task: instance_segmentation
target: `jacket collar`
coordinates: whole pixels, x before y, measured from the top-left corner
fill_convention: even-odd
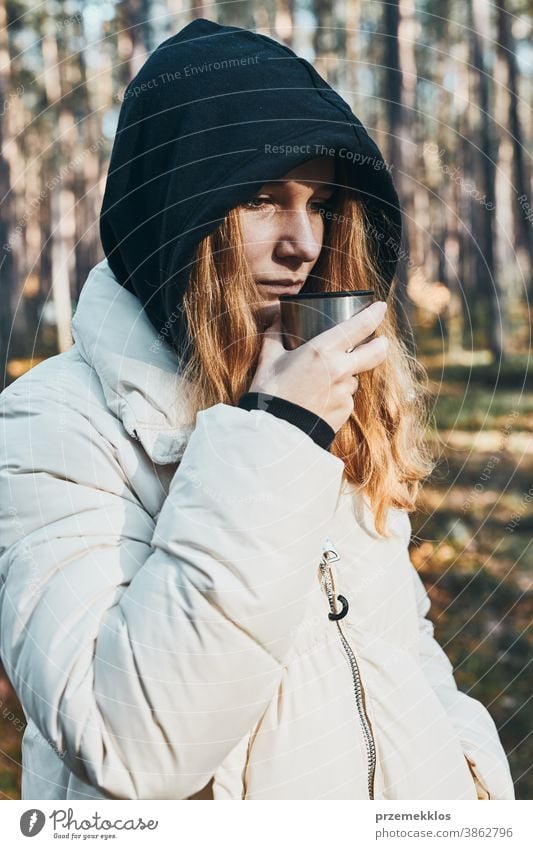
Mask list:
[[[129,435],[140,441],[153,463],[163,464],[176,462],[182,455],[194,426],[186,417],[183,393],[184,384],[180,377],[178,357],[155,330],[136,296],[120,285],[110,268],[106,258],[92,268],[83,287],[72,322],[72,335],[80,354],[98,375],[108,408],[120,419]]]

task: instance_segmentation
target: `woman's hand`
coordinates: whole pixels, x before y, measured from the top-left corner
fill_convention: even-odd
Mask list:
[[[348,419],[353,410],[353,396],[358,387],[358,373],[374,368],[386,358],[389,341],[382,335],[360,345],[376,328],[383,319],[386,309],[386,302],[376,302],[352,317],[323,332],[294,350],[287,351],[283,345],[279,312],[273,323],[266,329],[256,371],[248,392],[261,392],[281,397],[310,410],[325,420],[336,433]]]

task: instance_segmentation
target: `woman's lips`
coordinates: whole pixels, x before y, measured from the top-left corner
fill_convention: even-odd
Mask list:
[[[303,284],[299,283],[291,284],[285,283],[263,282],[259,282],[258,284],[261,288],[264,291],[279,297],[282,294],[297,294],[300,290]]]

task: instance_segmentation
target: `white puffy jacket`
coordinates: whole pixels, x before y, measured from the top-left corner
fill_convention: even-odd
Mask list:
[[[391,539],[377,536],[367,500],[343,479],[343,463],[294,425],[262,410],[249,411],[221,403],[199,413],[194,426],[183,420],[176,359],[158,338],[135,296],[118,285],[105,259],[91,270],[73,320],[74,347],[35,366],[2,393],[0,485],[0,652],[29,722],[23,735],[23,799],[442,799],[514,799],[510,770],[493,721],[484,705],[457,689],[451,664],[433,636],[428,597],[409,556],[410,521],[406,512],[390,510]]]

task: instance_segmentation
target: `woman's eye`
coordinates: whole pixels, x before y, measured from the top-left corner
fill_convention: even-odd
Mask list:
[[[253,209],[260,209],[267,204],[271,204],[274,202],[269,198],[264,198],[256,197],[242,203],[244,208]],[[318,214],[326,212],[332,209],[332,205],[324,201],[311,201],[309,205],[314,213]]]
[[[264,204],[268,202],[268,198],[252,198],[251,200],[245,201],[243,205],[245,208],[258,209]]]
[[[313,211],[317,213],[323,213],[328,211],[332,209],[332,205],[324,201],[311,202],[311,206],[314,207]]]

